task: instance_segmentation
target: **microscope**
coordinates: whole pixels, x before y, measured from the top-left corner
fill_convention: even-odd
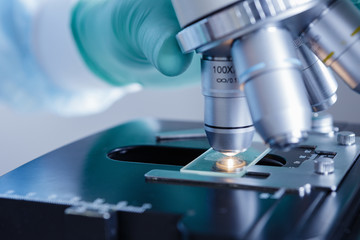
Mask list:
[[[125,123],[57,149],[26,164],[5,175],[0,177],[0,230],[2,239],[235,239],[357,239],[360,235],[360,137],[360,124],[334,122],[330,115],[318,113],[329,108],[336,102],[337,78],[341,78],[355,91],[360,93],[360,17],[360,11],[348,0],[171,0],[182,29],[176,36],[184,53],[195,51],[201,55],[202,91],[205,98],[205,123],[143,119]]]
[[[234,154],[245,151],[250,147],[255,128],[263,140],[273,148],[287,149],[297,145],[307,138],[307,134],[311,129],[311,109],[315,112],[324,110],[331,106],[336,100],[337,83],[331,72],[324,65],[330,68],[354,90],[360,92],[360,76],[357,70],[360,60],[359,24],[360,20],[359,10],[349,1],[303,0],[273,0],[269,1],[255,0],[241,1],[237,0],[215,1],[172,0],[180,24],[183,30],[176,36],[184,53],[195,51],[202,55],[201,63],[202,69],[202,87],[205,100],[205,130],[211,146],[217,151],[227,154]]]

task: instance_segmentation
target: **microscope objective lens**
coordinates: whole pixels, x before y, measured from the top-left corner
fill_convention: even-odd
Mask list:
[[[239,153],[241,152],[238,151],[232,151],[228,152],[219,152],[228,157],[232,157],[238,154]]]

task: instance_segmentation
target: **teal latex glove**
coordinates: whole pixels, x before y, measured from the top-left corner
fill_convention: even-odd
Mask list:
[[[352,0],[352,1],[360,10],[360,0]]]
[[[200,82],[200,63],[192,64],[189,70],[180,77],[174,77],[184,72],[189,66],[192,60],[192,54],[182,54],[175,37],[180,28],[170,0],[80,0],[74,9],[72,19],[72,29],[75,40],[81,53],[87,64],[98,76],[112,84],[120,86],[136,82],[146,87],[157,86],[176,86],[192,82]],[[154,65],[159,72],[155,70]]]

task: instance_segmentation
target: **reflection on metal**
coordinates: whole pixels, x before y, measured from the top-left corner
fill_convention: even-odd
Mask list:
[[[166,141],[175,141],[189,139],[206,138],[206,135],[203,128],[199,129],[193,129],[176,131],[172,131],[162,132],[157,134],[156,137],[157,142]]]

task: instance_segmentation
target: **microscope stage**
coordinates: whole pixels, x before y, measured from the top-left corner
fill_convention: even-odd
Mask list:
[[[339,146],[334,139],[320,141],[321,136],[310,137],[305,145],[287,152],[271,151],[265,154],[255,165],[250,165],[239,175],[219,172],[213,167],[215,161],[212,157],[205,174],[193,173],[189,164],[198,157],[206,157],[210,152],[203,154],[209,147],[206,139],[201,136],[187,138],[188,134],[176,140],[172,139],[158,141],[156,137],[161,133],[186,131],[203,128],[201,123],[193,123],[151,120],[147,119],[127,123],[83,139],[53,151],[18,168],[0,178],[0,229],[3,239],[193,239],[304,239],[312,238],[327,239],[349,239],[359,234],[360,184],[358,175],[360,165],[357,159],[359,152],[359,142],[350,146]],[[314,160],[326,154],[326,158],[333,158],[335,170],[326,176],[314,172]],[[339,124],[340,130],[351,130],[360,135],[360,125]],[[206,174],[210,171],[217,171],[214,175]]]

